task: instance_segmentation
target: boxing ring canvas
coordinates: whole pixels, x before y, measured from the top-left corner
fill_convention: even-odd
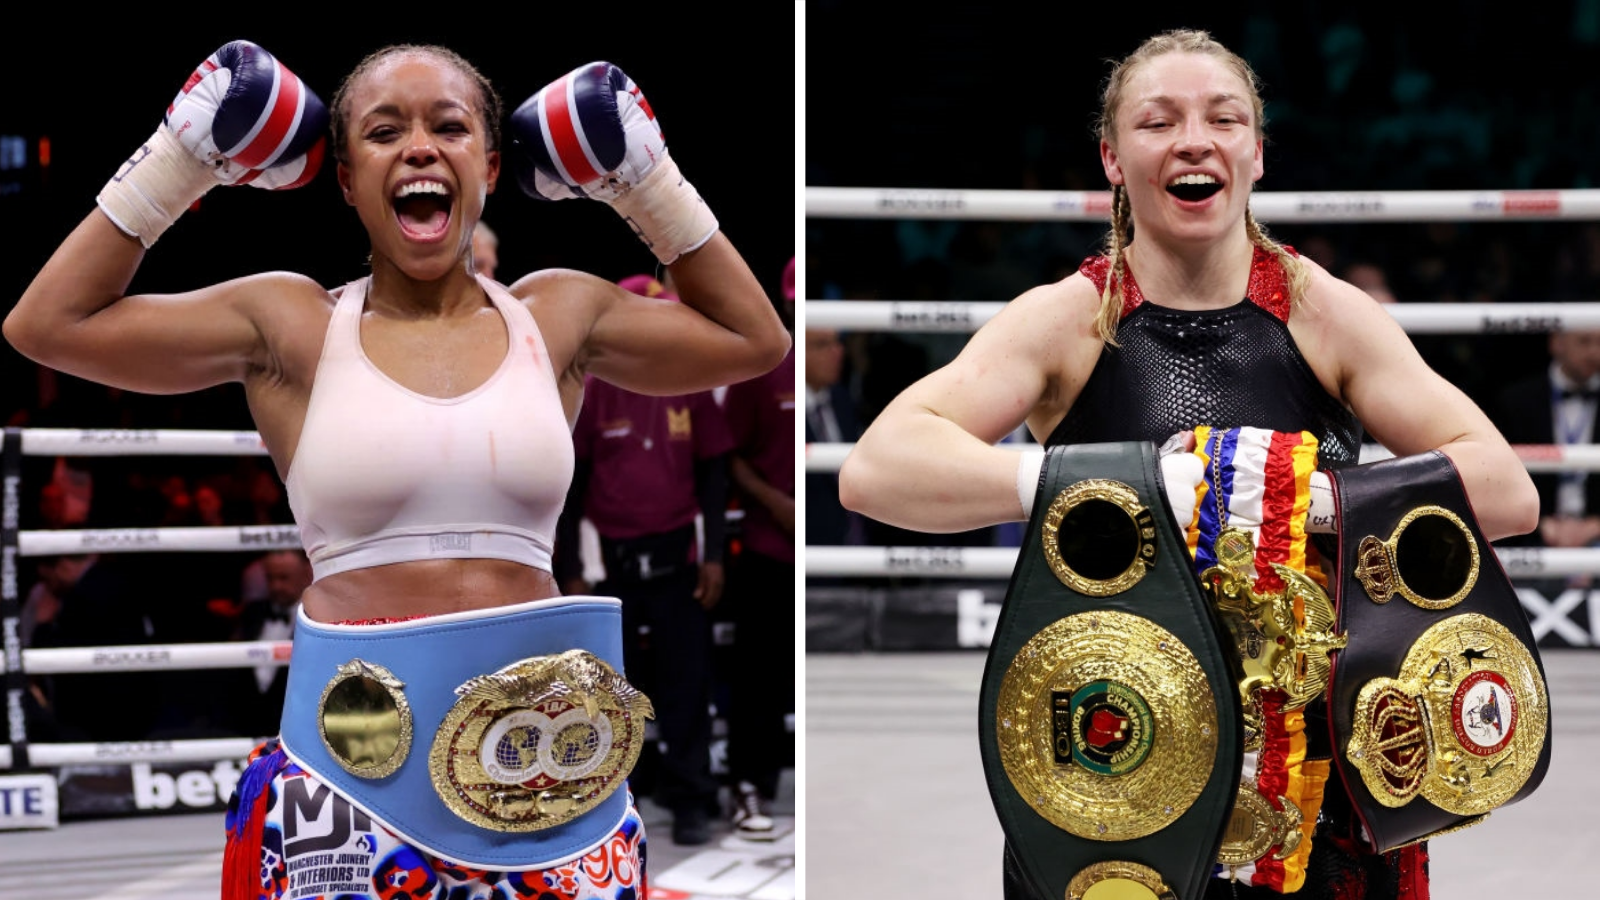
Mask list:
[[[986,788],[978,750],[978,695],[985,657],[981,651],[909,653],[808,653],[806,659],[806,833],[804,861],[807,894],[819,897],[919,897],[934,900],[997,896],[1001,879],[1002,835]],[[1600,654],[1570,649],[1543,651],[1555,728],[1551,768],[1543,788],[1524,801],[1495,810],[1485,822],[1430,843],[1432,896],[1441,900],[1477,900],[1588,896],[1600,871],[1600,824],[1593,813],[1600,807],[1600,775],[1590,763],[1600,752]]]

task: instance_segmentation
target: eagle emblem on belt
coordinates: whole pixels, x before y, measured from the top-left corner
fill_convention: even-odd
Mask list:
[[[647,697],[602,660],[585,650],[570,650],[557,656],[527,660],[491,674],[473,677],[455,690],[460,697],[475,697],[520,707],[533,708],[553,699],[561,699],[581,707],[592,719],[600,714],[600,698],[608,695],[624,706],[638,705],[644,718],[654,718],[653,706]]]

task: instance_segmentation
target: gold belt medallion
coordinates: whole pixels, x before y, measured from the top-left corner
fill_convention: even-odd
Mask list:
[[[997,699],[996,722],[999,757],[1011,784],[1028,805],[1047,820],[1078,837],[1100,840],[1128,840],[1154,833],[1181,816],[1200,795],[1212,771],[1218,740],[1217,708],[1204,672],[1191,650],[1168,631],[1141,617],[1109,609],[1066,616],[1038,632],[1021,648],[1004,674]]]
[[[1396,809],[1420,794],[1442,810],[1460,815],[1480,816],[1512,799],[1530,777],[1542,751],[1550,713],[1546,691],[1534,656],[1507,628],[1489,617],[1474,613],[1454,616],[1429,627],[1409,649],[1396,678],[1372,679],[1359,692],[1346,754],[1377,802]]]
[[[444,718],[430,750],[429,771],[436,792],[451,810],[466,821],[501,832],[530,832],[564,824],[594,808],[624,783],[642,751],[645,719],[654,717],[651,702],[601,659],[584,650],[572,650],[559,655],[524,659],[489,675],[474,678],[455,689],[459,699]]]
[[[318,705],[318,730],[326,748],[338,764],[353,775],[365,778],[381,778],[396,772],[408,756],[413,737],[413,716],[403,692],[404,684],[383,666],[357,659],[339,665],[334,676],[325,686]]]
[[[1480,552],[1471,531],[1458,515],[1443,506],[1425,505],[1411,510],[1403,517],[1386,541],[1369,534],[1358,544],[1358,559],[1354,574],[1374,603],[1385,604],[1397,593],[1419,608],[1441,610],[1453,607],[1466,597],[1476,582],[1481,566]]]
[[[1066,900],[1176,900],[1176,894],[1164,881],[1159,872],[1146,866],[1129,861],[1111,860],[1094,863],[1077,873],[1069,883],[1066,892]]]
[[[1068,587],[1087,596],[1104,597],[1122,593],[1138,583],[1154,563],[1157,550],[1153,513],[1140,502],[1137,491],[1125,483],[1106,479],[1088,479],[1064,489],[1052,501],[1043,518],[1041,542],[1047,564],[1060,581]]]
[[[1235,804],[1224,832],[1217,861],[1232,868],[1263,859],[1274,846],[1280,848],[1273,858],[1284,860],[1297,850],[1303,837],[1301,830],[1304,815],[1295,803],[1281,796],[1272,801],[1262,794],[1256,784],[1246,779],[1238,789]]]

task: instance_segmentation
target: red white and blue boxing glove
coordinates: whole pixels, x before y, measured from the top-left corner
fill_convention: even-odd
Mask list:
[[[276,190],[296,188],[313,180],[325,155],[329,117],[323,101],[271,53],[250,41],[237,40],[222,46],[198,67],[177,94],[157,130],[104,187],[96,202],[119,228],[149,248],[174,220],[213,186],[242,184]]]
[[[585,197],[601,200],[618,212],[664,265],[703,245],[718,230],[717,220],[668,154],[659,122],[638,86],[614,64],[600,61],[584,65],[540,89],[511,115],[512,166],[522,190],[536,199],[557,200]]]

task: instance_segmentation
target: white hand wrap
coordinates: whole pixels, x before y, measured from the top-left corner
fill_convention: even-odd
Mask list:
[[[1180,530],[1187,530],[1196,518],[1198,489],[1205,477],[1205,464],[1196,453],[1180,451],[1162,452],[1159,460],[1164,487],[1172,509],[1174,518]]]
[[[672,264],[683,254],[699,248],[709,240],[719,227],[717,219],[692,185],[682,177],[676,164],[670,157],[663,157],[645,179],[610,202],[611,207],[619,213],[663,265]]]
[[[1330,477],[1326,472],[1318,470],[1311,473],[1309,481],[1310,501],[1304,529],[1309,533],[1337,533],[1336,507],[1333,496]]]
[[[1020,452],[1016,478],[1016,489],[1021,505],[1023,520],[1030,520],[1038,489],[1045,452],[1041,449],[1028,449]]]
[[[210,169],[191,154],[163,124],[105,185],[97,197],[97,205],[121,231],[138,239],[147,250],[178,217],[217,183]]]

